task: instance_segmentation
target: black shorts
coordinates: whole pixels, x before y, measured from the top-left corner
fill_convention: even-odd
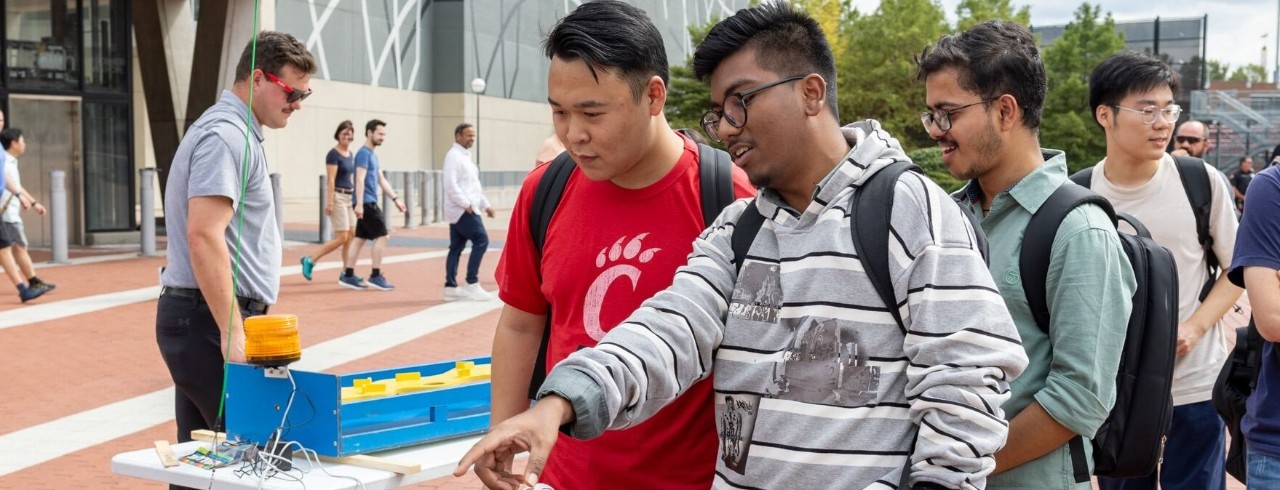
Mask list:
[[[388,235],[388,230],[386,224],[385,218],[381,209],[376,203],[363,203],[363,216],[357,220],[355,231],[355,237],[361,239],[372,240],[383,237]]]

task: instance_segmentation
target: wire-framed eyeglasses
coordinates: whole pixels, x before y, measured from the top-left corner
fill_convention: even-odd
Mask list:
[[[1163,108],[1152,105],[1147,106],[1140,110],[1122,106],[1115,104],[1111,104],[1112,107],[1130,112],[1141,114],[1143,117],[1142,122],[1149,125],[1155,123],[1157,113],[1167,123],[1176,123],[1183,109],[1177,104],[1171,104]]]

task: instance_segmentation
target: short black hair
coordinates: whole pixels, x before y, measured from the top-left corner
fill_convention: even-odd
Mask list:
[[[555,25],[544,41],[544,50],[547,57],[569,61],[581,59],[587,66],[595,79],[599,80],[598,70],[607,69],[615,71],[618,76],[629,83],[634,99],[640,100],[651,77],[657,74],[665,84],[669,84],[669,70],[665,46],[659,31],[644,11],[632,5],[613,0],[601,0],[582,4]]]
[[[366,135],[371,131],[375,131],[380,126],[386,126],[386,123],[384,121],[377,119],[372,119],[368,121],[365,127]]]
[[[1159,58],[1136,51],[1124,51],[1105,58],[1092,72],[1089,79],[1089,101],[1091,111],[1096,114],[1097,108],[1102,105],[1111,106],[1117,105],[1120,100],[1133,93],[1149,91],[1164,86],[1169,87],[1174,94],[1179,93],[1180,85],[1178,74]]]
[[[957,69],[959,86],[986,99],[990,99],[1006,94],[1012,95],[1023,109],[1022,125],[1035,131],[1040,126],[1047,85],[1045,68],[1033,35],[1025,26],[1011,21],[993,20],[980,23],[962,32],[941,37],[934,47],[926,47],[915,59],[918,67],[917,80],[924,81],[931,75],[949,68]]]
[[[334,139],[338,140],[342,131],[349,129],[354,132],[354,127],[352,121],[348,120],[343,120],[338,126],[334,134]]]
[[[785,76],[796,76],[817,73],[827,82],[827,105],[838,122],[838,116],[835,63],[831,48],[820,26],[813,18],[782,1],[743,9],[714,26],[694,53],[693,67],[695,76],[705,82],[722,61],[745,48],[754,49],[760,65],[766,69]]]
[[[253,40],[247,43],[238,61],[235,73],[235,81],[248,81],[254,67],[250,63],[256,63],[256,67],[275,76],[283,76],[282,69],[287,65],[292,66],[303,73],[308,74],[316,73],[317,65],[316,61],[303,43],[290,34],[276,31],[263,31],[258,34],[256,41],[256,54]]]
[[[468,128],[474,127],[472,123],[463,122],[455,127],[454,135],[456,137],[460,135]]]
[[[22,138],[23,134],[21,129],[15,127],[11,127],[0,131],[0,143],[4,150],[8,150],[12,144]]]

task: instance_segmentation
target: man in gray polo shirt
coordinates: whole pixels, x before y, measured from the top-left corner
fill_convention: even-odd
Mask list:
[[[243,317],[263,314],[277,299],[282,248],[262,141],[262,126],[280,130],[309,94],[309,80],[317,65],[303,44],[289,34],[263,30],[257,37],[256,66],[251,66],[252,42],[244,49],[237,66],[233,86],[188,129],[176,153],[167,182],[165,212],[168,235],[168,264],[161,277],[163,286],[156,318],[157,344],[176,386],[175,412],[179,441],[189,441],[191,430],[216,428],[222,387],[223,360],[244,362]],[[246,125],[252,92],[252,122]]]

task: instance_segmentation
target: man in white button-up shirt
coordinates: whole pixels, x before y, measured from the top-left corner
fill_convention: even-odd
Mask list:
[[[483,193],[478,168],[471,158],[470,148],[475,144],[476,129],[471,123],[462,123],[455,128],[455,143],[445,156],[443,167],[443,178],[445,194],[444,213],[450,224],[450,245],[447,257],[444,296],[446,302],[460,299],[487,300],[492,298],[478,283],[478,273],[480,264],[488,245],[488,236],[480,216],[481,211],[492,219],[494,211]],[[468,240],[472,245],[466,273],[466,285],[459,288],[456,280],[459,258]]]

